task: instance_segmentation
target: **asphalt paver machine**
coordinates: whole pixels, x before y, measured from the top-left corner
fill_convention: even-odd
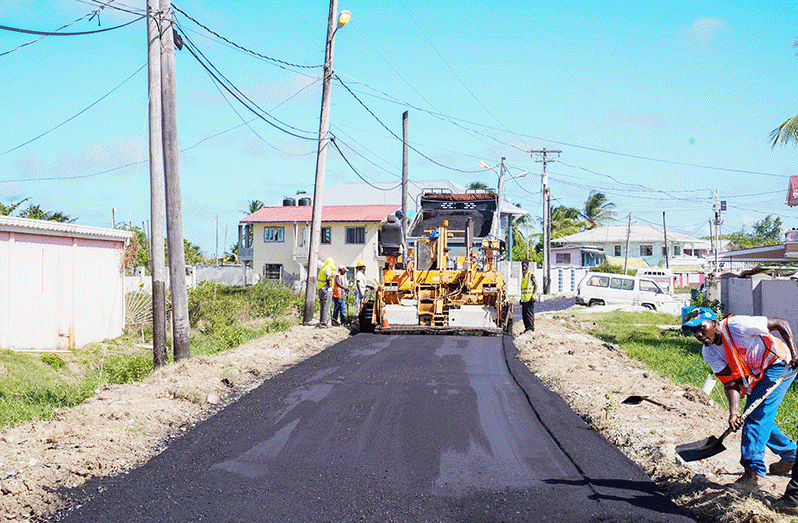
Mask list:
[[[408,229],[406,255],[402,253],[402,227],[394,215],[388,216],[380,231],[379,248],[384,260],[381,276],[371,299],[367,299],[359,316],[360,331],[391,333],[430,333],[497,334],[512,330],[512,308],[506,297],[506,284],[498,265],[501,244],[498,202],[496,193],[484,192],[450,193],[438,190],[424,192],[420,195],[416,214]]]

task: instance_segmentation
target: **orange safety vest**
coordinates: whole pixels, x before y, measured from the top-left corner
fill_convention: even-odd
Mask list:
[[[731,372],[727,375],[715,375],[724,384],[741,378],[743,387],[741,394],[747,395],[761,379],[766,368],[779,359],[789,362],[791,358],[791,353],[785,342],[770,335],[761,336],[766,347],[761,366],[761,373],[756,376],[745,361],[747,351],[737,347],[732,338],[727,324],[729,315],[718,323],[729,367]]]
[[[332,295],[333,298],[343,298],[343,287],[340,274],[336,274],[334,280]]]

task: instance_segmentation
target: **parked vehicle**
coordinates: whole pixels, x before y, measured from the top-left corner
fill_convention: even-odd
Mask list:
[[[672,270],[667,268],[655,267],[649,267],[647,268],[642,268],[637,270],[637,276],[643,277],[654,280],[664,291],[672,296],[674,292],[675,278]]]
[[[652,310],[660,310],[667,308],[666,304],[674,303],[674,299],[667,293],[652,279],[645,277],[605,273],[589,272],[580,282],[577,288],[576,303],[587,306],[613,304],[642,306]]]

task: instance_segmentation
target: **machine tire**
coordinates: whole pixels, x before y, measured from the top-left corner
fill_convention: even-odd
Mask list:
[[[603,300],[597,299],[591,299],[588,304],[588,307],[591,307],[597,305],[603,305],[605,304]]]
[[[373,322],[374,307],[375,303],[372,299],[368,301],[364,302],[358,316],[359,332],[369,333],[373,333],[375,326]]]

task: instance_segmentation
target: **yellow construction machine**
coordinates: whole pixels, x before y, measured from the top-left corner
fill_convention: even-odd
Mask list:
[[[405,237],[395,215],[390,215],[381,228],[379,241],[380,253],[385,260],[381,278],[371,299],[366,300],[359,316],[360,331],[391,333],[501,334],[512,330],[512,306],[507,302],[505,280],[498,268],[500,248],[498,202],[496,194],[488,192],[471,192],[460,194],[439,191],[422,193],[416,214]]]

